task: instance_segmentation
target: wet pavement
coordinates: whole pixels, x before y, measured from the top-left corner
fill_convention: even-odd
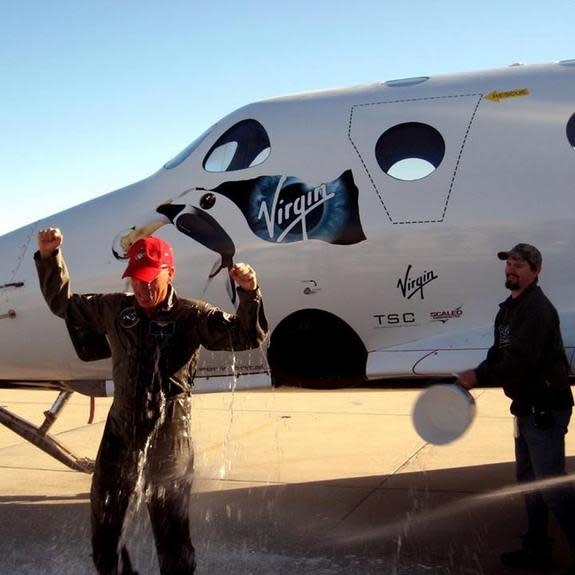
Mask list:
[[[460,440],[443,447],[428,445],[414,432],[410,413],[419,390],[383,390],[365,389],[330,391],[264,389],[199,395],[194,398],[193,416],[197,463],[192,506],[192,533],[198,556],[198,575],[339,574],[473,574],[522,573],[501,568],[498,554],[515,546],[525,520],[521,496],[505,492],[514,484],[512,425],[507,401],[500,389],[476,390],[477,416],[471,428]],[[89,500],[90,476],[69,470],[4,427],[0,428],[0,575],[92,575],[89,539]],[[54,426],[53,434],[78,455],[95,457],[110,399],[97,399],[95,424],[88,425],[89,399],[75,394]],[[140,575],[158,574],[152,537],[145,510],[128,526],[130,546]],[[0,390],[0,404],[36,424],[55,398],[55,392]],[[566,546],[553,523],[557,560],[566,559]],[[567,446],[570,468],[575,468],[575,435],[568,435]]]

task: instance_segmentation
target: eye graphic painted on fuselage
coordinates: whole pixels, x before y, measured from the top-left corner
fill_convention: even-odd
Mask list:
[[[310,239],[319,239],[330,243],[341,244],[357,243],[366,239],[361,226],[358,207],[358,190],[353,180],[352,171],[348,170],[334,181],[311,186],[294,177],[280,176],[264,176],[251,180],[235,182],[226,182],[213,190],[227,197],[239,206],[253,232],[261,239],[276,243],[300,241]]]
[[[205,193],[200,199],[200,207],[205,210],[209,210],[210,209],[214,206],[216,202],[216,198],[214,194],[212,193]]]

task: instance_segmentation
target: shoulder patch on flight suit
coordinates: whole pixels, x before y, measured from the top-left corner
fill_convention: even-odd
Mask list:
[[[137,311],[135,307],[129,307],[124,309],[120,313],[120,324],[125,328],[133,328],[139,323],[140,319]]]

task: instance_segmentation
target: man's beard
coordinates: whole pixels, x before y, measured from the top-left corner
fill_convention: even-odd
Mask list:
[[[517,278],[513,276],[508,276],[506,279],[505,283],[505,287],[510,290],[515,290],[519,288],[519,283]]]

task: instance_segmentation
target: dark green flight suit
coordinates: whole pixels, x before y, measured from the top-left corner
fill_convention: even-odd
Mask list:
[[[121,293],[90,295],[71,294],[69,275],[62,254],[58,251],[44,260],[36,252],[35,259],[43,294],[52,312],[77,326],[84,326],[106,335],[112,352],[114,397],[97,457],[91,492],[92,542],[95,565],[101,575],[113,575],[132,572],[129,559],[121,538],[124,521],[131,497],[144,489],[154,535],[162,575],[190,575],[195,569],[194,549],[189,534],[188,512],[193,463],[193,450],[190,426],[190,403],[192,382],[198,363],[200,345],[211,350],[241,350],[259,347],[268,332],[260,291],[238,290],[240,303],[236,315],[230,315],[204,302],[178,298],[172,287],[166,301],[150,318],[137,306],[134,296]]]

